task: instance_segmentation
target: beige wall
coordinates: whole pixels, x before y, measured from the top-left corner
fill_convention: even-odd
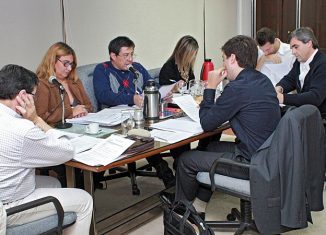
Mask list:
[[[148,69],[162,66],[171,53],[178,39],[183,35],[190,34],[198,40],[200,47],[195,68],[195,73],[198,77],[204,57],[203,46],[203,0],[77,0],[65,0],[65,10],[67,34],[67,41],[76,51],[79,65],[101,62],[108,59],[107,45],[110,40],[119,35],[129,36],[136,44],[137,61],[141,62]],[[34,70],[40,61],[47,48],[53,43],[62,39],[61,31],[60,8],[59,0],[1,0],[0,5],[0,35],[5,35],[0,37],[0,47],[1,51],[0,66],[9,63],[17,63]],[[219,49],[225,41],[239,32],[240,21],[243,25],[243,20],[239,20],[239,10],[238,5],[240,0],[206,0],[206,45],[207,57],[213,59],[216,68],[222,63]]]

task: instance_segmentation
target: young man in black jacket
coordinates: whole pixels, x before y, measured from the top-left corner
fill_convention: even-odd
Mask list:
[[[250,158],[255,152],[274,131],[280,119],[280,110],[278,101],[275,90],[270,80],[260,72],[255,70],[257,62],[257,47],[254,39],[246,36],[239,35],[228,40],[222,48],[223,67],[210,72],[207,86],[204,92],[203,101],[200,106],[200,119],[202,127],[205,131],[211,131],[215,129],[225,122],[229,120],[232,129],[238,138],[236,143],[216,141],[210,143],[207,151],[190,151],[183,154],[179,159],[176,180],[176,191],[175,200],[185,200],[192,201],[196,198],[194,205],[199,212],[203,212],[212,193],[200,187],[196,180],[197,173],[201,171],[209,171],[214,161],[221,157],[243,162],[250,162]],[[246,179],[249,177],[249,172],[238,168],[231,168],[223,166],[218,169],[218,173]],[[226,86],[221,96],[215,100],[215,91],[218,85],[225,77],[230,81]]]

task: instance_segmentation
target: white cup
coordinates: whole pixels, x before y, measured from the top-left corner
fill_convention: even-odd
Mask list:
[[[97,123],[92,123],[86,126],[86,132],[90,134],[97,134],[99,131],[99,124]]]

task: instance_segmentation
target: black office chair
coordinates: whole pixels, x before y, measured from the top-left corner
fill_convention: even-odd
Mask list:
[[[222,158],[215,161],[210,172],[198,172],[197,181],[203,186],[240,198],[240,211],[233,207],[231,212],[227,217],[227,221],[206,221],[211,227],[238,228],[234,234],[241,234],[246,230],[252,230],[270,234],[280,233],[295,229],[303,228],[308,226],[307,222],[311,219],[310,211],[319,211],[323,209],[323,191],[325,171],[325,134],[318,109],[311,105],[304,105],[287,112],[282,118],[276,129],[272,134],[251,158],[251,165]],[[215,173],[217,166],[221,163],[249,169],[250,173],[250,180],[244,180]],[[291,185],[288,192],[283,190],[287,185]],[[298,217],[294,210],[301,215]],[[281,200],[282,202],[282,214],[281,211]]]
[[[250,197],[250,184],[249,180],[244,180],[218,174],[215,174],[215,170],[219,164],[226,164],[245,168],[249,169],[250,165],[245,163],[237,162],[227,159],[220,158],[214,162],[210,172],[199,172],[197,175],[197,181],[201,183],[205,187],[210,187],[212,191],[217,191],[231,195],[240,199],[240,211],[236,208],[232,208],[230,213],[227,216],[227,221],[205,221],[208,225],[214,228],[238,228],[235,233],[237,235],[242,234],[245,230],[250,230],[258,232],[254,221],[252,217],[252,213]]]

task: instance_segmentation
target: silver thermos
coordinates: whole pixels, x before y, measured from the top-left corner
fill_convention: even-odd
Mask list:
[[[146,85],[144,89],[144,105],[143,110],[144,118],[147,120],[158,120],[159,118],[159,112],[160,94],[158,88],[155,83],[154,80],[148,80]]]

